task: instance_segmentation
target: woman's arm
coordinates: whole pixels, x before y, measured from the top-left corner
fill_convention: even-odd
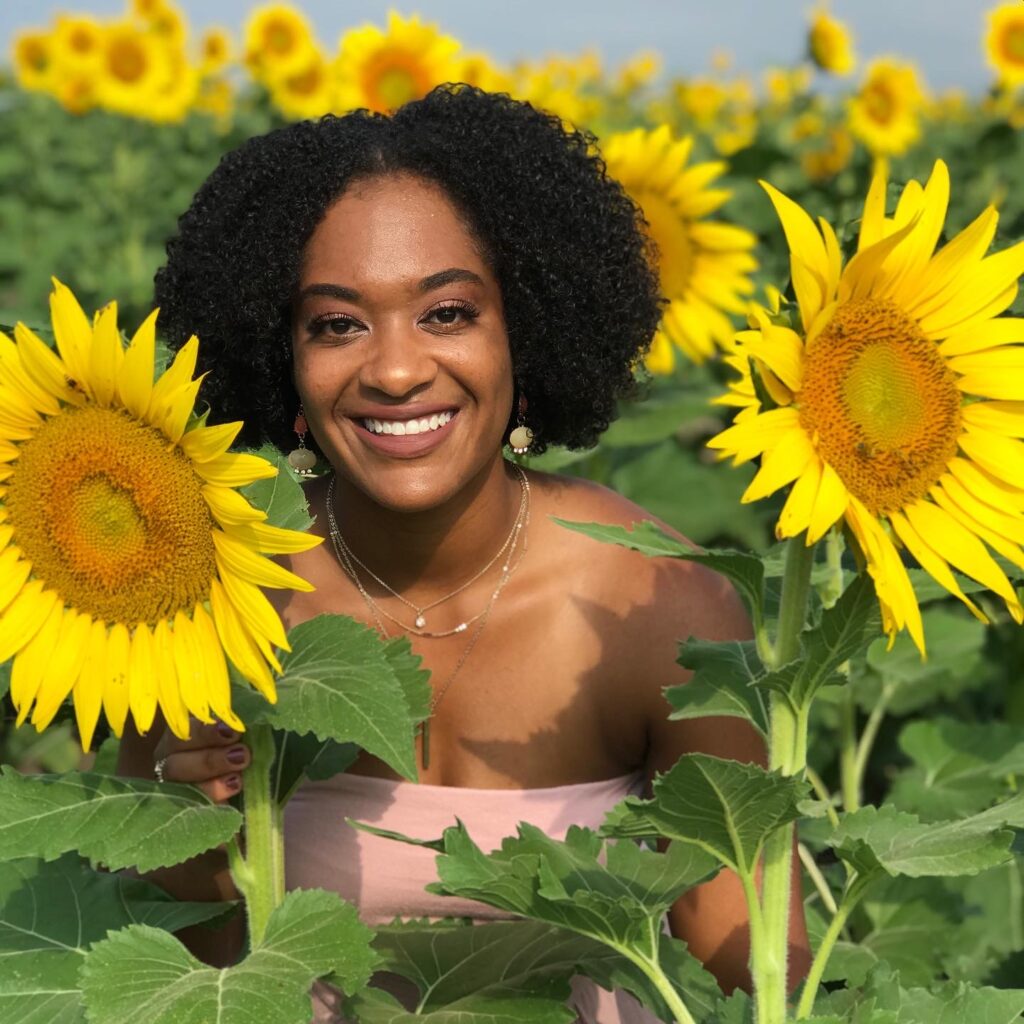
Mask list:
[[[215,902],[241,899],[229,872],[226,848],[220,845],[176,866],[158,869],[140,876],[155,884],[179,900],[194,902]],[[195,956],[212,966],[223,967],[236,962],[244,945],[245,927],[244,914],[238,913],[219,930],[196,925],[178,931],[177,936]],[[153,779],[153,765],[168,747],[164,721],[158,711],[153,727],[145,736],[138,734],[130,720],[126,723],[119,750],[116,772],[119,776]],[[224,770],[219,760],[237,739],[218,734],[205,736],[213,727],[203,727],[193,721],[193,736],[189,744],[210,743],[214,746],[191,749],[185,766],[194,765],[193,771],[208,772],[211,781],[202,785],[212,799],[226,799],[228,794],[220,780]],[[174,746],[179,758],[186,745],[176,740]],[[200,783],[199,778],[186,780]],[[175,777],[172,781],[187,781]]]

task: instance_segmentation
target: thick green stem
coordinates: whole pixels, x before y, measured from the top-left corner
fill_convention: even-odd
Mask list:
[[[760,898],[752,874],[747,870],[738,871],[748,909],[751,953],[751,973],[754,980],[754,992],[757,1024],[771,1021],[771,1012],[769,1008],[769,995],[772,989],[771,979],[777,972],[778,965],[770,962],[771,951],[766,940],[764,920]],[[785,1004],[783,999],[783,1017],[778,1020],[784,1020]],[[785,971],[784,963],[781,970]]]
[[[245,898],[248,922],[250,949],[262,942],[270,915],[283,901],[285,894],[283,815],[272,790],[271,772],[275,756],[275,748],[272,730],[266,725],[251,727],[247,735],[252,756],[250,765],[245,774],[244,805],[244,826],[245,848],[244,861],[239,865],[237,856],[233,858],[232,873],[236,886]]]
[[[774,653],[775,654],[773,668],[777,669],[798,657],[800,646],[800,637],[805,623],[808,593],[810,588],[811,571],[815,556],[815,545],[807,546],[803,535],[788,541]]]
[[[785,1024],[786,1013],[792,862],[794,830],[792,825],[775,830],[764,846],[761,906],[764,933],[758,938],[751,926],[752,965],[758,1008],[758,1024]],[[806,545],[804,536],[788,541],[774,654],[774,670],[799,657],[801,636],[805,623],[811,575],[816,547]],[[806,764],[808,718],[806,708],[796,708],[782,695],[773,693],[769,742],[770,767],[787,775],[802,775]]]
[[[797,1008],[796,1020],[803,1020],[811,1015],[820,984],[834,947],[844,928],[849,915],[859,902],[867,886],[867,880],[854,877],[850,883],[816,953],[803,988]]]

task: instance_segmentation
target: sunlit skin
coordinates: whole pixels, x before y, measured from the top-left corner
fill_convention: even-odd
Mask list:
[[[410,601],[422,606],[454,589],[487,561],[506,539],[519,507],[520,485],[500,451],[512,408],[513,372],[498,280],[458,211],[438,187],[415,178],[391,177],[355,184],[329,210],[307,245],[293,312],[294,377],[311,431],[338,474],[336,512],[340,528],[357,556]],[[712,639],[748,637],[751,631],[740,602],[720,577],[696,565],[652,559],[563,530],[550,517],[627,524],[652,516],[620,495],[585,481],[530,471],[531,505],[528,552],[497,602],[478,643],[433,720],[430,766],[419,774],[422,783],[493,789],[549,787],[606,779],[636,771],[665,771],[685,752],[702,751],[739,760],[764,761],[763,744],[747,724],[728,718],[670,723],[662,689],[688,678],[676,661],[678,639],[690,635]],[[671,927],[729,988],[749,985],[746,911],[738,881],[725,872],[682,898],[670,912]],[[284,595],[280,609],[289,627],[323,612],[343,613],[372,624],[366,604],[327,544],[288,559],[288,566],[316,585],[315,593]],[[365,415],[400,417],[418,405],[458,410],[441,442],[420,456],[402,458],[374,449],[358,420]],[[235,740],[202,726],[188,742],[161,740],[177,779],[200,782],[214,800],[232,795],[222,781],[237,769],[222,759]],[[446,680],[467,644],[464,634],[442,639],[412,639],[437,688]],[[495,586],[497,569],[434,611],[438,624],[450,625],[479,612]],[[793,904],[793,983],[805,974],[807,944],[799,898]],[[307,487],[316,532],[326,533],[325,480]],[[409,622],[411,611],[370,580],[363,580],[375,602]],[[394,778],[388,766],[365,754],[351,769],[359,773]],[[134,743],[139,775],[152,771],[152,740]]]

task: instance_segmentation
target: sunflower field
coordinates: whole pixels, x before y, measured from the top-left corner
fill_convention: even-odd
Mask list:
[[[11,39],[0,81],[0,819],[0,1023],[16,1024],[307,1024],[314,983],[342,994],[345,1019],[369,1023],[571,1024],[570,979],[577,974],[632,994],[652,1020],[697,1024],[1013,1024],[1024,1009],[1024,446],[1024,3],[999,4],[962,33],[985,52],[993,77],[984,95],[937,91],[899,54],[863,62],[850,31],[823,6],[808,14],[803,61],[752,76],[719,52],[706,73],[681,75],[650,52],[609,68],[594,51],[500,63],[415,14],[390,13],[385,24],[340,26],[337,45],[325,47],[301,9],[281,3],[254,7],[244,24],[195,32],[172,0],[133,0],[117,18],[68,11]],[[373,931],[333,892],[284,889],[282,810],[299,783],[345,770],[361,747],[415,779],[414,739],[429,711],[430,689],[405,639],[383,641],[354,621],[327,615],[286,632],[261,588],[310,588],[268,557],[315,545],[298,477],[280,452],[235,450],[238,429],[202,406],[196,339],[169,359],[152,306],[153,277],[178,217],[223,153],[286,122],[365,107],[385,113],[447,81],[511,94],[590,132],[609,170],[640,205],[657,248],[665,313],[642,366],[644,399],[625,407],[595,448],[522,457],[532,467],[586,477],[622,492],[701,546],[691,549],[652,525],[562,524],[645,557],[697,560],[730,578],[751,614],[752,641],[680,640],[679,661],[693,677],[666,692],[665,716],[746,718],[766,739],[768,768],[693,753],[609,813],[603,827],[551,838],[526,824],[497,851],[481,850],[460,822],[434,838],[389,836],[437,851],[438,893],[480,900],[521,919],[466,928],[454,920],[397,923]],[[190,717],[243,730],[253,755],[243,798],[215,805],[194,787],[116,774],[119,739],[128,720],[145,733],[159,709],[175,734],[188,735]],[[740,876],[749,910],[752,990],[728,993],[659,921],[679,895],[726,867]],[[155,883],[161,872],[222,847],[246,904],[177,902]],[[218,970],[199,960],[175,933],[218,926],[244,913],[249,941],[239,962]],[[796,987],[788,984],[790,898],[802,900],[811,938],[812,966]],[[382,969],[407,980],[411,1004],[368,982]],[[790,893],[794,856],[800,860],[802,892]]]

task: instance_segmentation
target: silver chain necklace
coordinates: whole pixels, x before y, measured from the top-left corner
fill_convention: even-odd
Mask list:
[[[473,621],[481,620],[448,677],[431,698],[430,713],[433,716],[479,639],[497,599],[526,553],[528,546],[526,530],[529,524],[529,483],[522,469],[516,465],[523,490],[520,507],[512,533],[499,552],[509,548],[507,560],[502,567],[502,574],[487,603],[480,613],[460,624],[455,629],[440,633],[418,633],[428,638],[452,635],[465,630]],[[333,475],[328,487],[327,502],[328,523],[335,554],[345,572],[354,582],[369,610],[381,635],[388,639],[389,634],[380,616],[380,612],[399,625],[403,625],[377,604],[365,589],[356,571],[350,550],[344,542],[338,529],[333,510],[334,486],[335,479]],[[429,717],[421,723],[421,763],[424,770],[430,766],[431,719]],[[522,533],[522,550],[516,557],[518,545]],[[396,593],[378,579],[392,594]],[[488,564],[488,568],[495,562],[496,558]],[[480,578],[482,572],[472,579]]]
[[[451,592],[421,607],[410,601],[391,587],[363,563],[350,548],[340,531],[334,514],[334,500],[336,476],[332,476],[327,490],[326,503],[329,529],[338,559],[357,585],[362,589],[359,577],[352,566],[357,566],[389,593],[417,613],[414,622],[411,626],[377,605],[380,612],[407,633],[427,638],[441,638],[464,632],[469,626],[483,615],[483,611],[459,623],[451,629],[436,631],[427,630],[426,612],[444,603],[461,593],[487,573],[504,554],[509,552],[501,571],[506,572],[527,514],[529,495],[529,485],[524,472],[518,465],[514,467],[519,476],[521,491],[520,505],[510,533],[501,547],[482,569]]]

